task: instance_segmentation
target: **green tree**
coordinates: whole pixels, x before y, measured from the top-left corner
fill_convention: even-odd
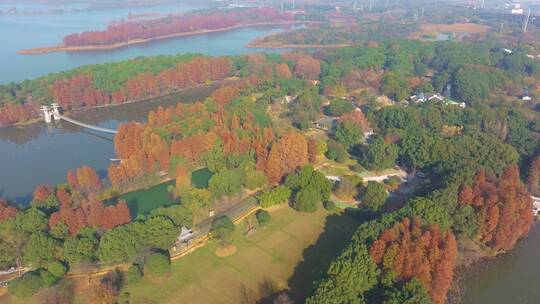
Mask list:
[[[335,99],[331,101],[326,110],[327,114],[333,116],[340,116],[346,113],[348,113],[354,110],[354,107],[350,101],[343,100],[337,99]]]
[[[452,219],[450,214],[443,204],[438,203],[432,200],[427,198],[420,197],[414,199],[408,203],[410,210],[409,215],[412,217],[416,216],[422,219],[429,224],[435,224],[443,229],[447,229],[451,227],[452,223]]]
[[[380,271],[369,255],[367,245],[363,244],[351,244],[345,249],[337,259],[333,261],[328,270],[327,275],[319,284],[313,296],[307,299],[306,304],[319,304],[366,303],[363,294],[367,291],[374,287],[377,283]]]
[[[465,206],[460,206],[454,211],[453,216],[453,228],[457,233],[465,236],[470,238],[474,237],[477,233],[478,229],[478,217],[473,207],[469,205]]]
[[[26,232],[33,233],[39,231],[45,231],[47,227],[47,219],[45,213],[36,207],[31,207],[23,212],[18,214],[16,218],[17,226],[22,230]]]
[[[142,241],[132,227],[133,224],[116,227],[110,230],[109,230],[101,237],[97,254],[100,261],[111,262],[119,262],[130,261],[135,257],[142,246]],[[136,224],[140,225],[142,224],[138,223]]]
[[[331,182],[327,179],[323,173],[319,171],[314,169],[313,165],[307,165],[297,172],[292,173],[287,176],[285,184],[295,192],[299,192],[304,189],[309,188],[314,191],[318,194],[317,199],[318,202],[322,202],[323,200],[327,200],[331,194],[332,186]]]
[[[332,211],[336,209],[336,204],[332,201],[328,200],[324,202],[323,201],[323,206],[325,210],[330,211]]]
[[[194,188],[184,192],[181,197],[181,205],[185,207],[190,212],[192,216],[194,221],[198,221],[206,215],[211,205],[212,201],[212,194],[209,190],[203,189],[198,189]],[[192,224],[189,225],[191,228]],[[179,209],[175,211],[180,211]],[[219,181],[215,181],[216,183]],[[221,181],[221,179],[218,180]]]
[[[65,241],[63,246],[64,250],[64,260],[68,262],[70,266],[74,266],[82,262],[91,262],[95,260],[95,255],[98,244],[98,240],[93,234],[89,235],[80,235],[67,238]]]
[[[232,244],[234,240],[234,232],[236,227],[232,222],[228,216],[221,216],[212,221],[211,232],[212,236],[220,241],[221,245],[224,247],[228,246]]]
[[[348,158],[348,153],[345,148],[342,144],[334,140],[330,140],[328,141],[327,150],[325,156],[329,159],[341,163],[345,162]]]
[[[52,261],[54,262],[50,262],[46,267],[46,270],[51,273],[51,274],[57,278],[61,278],[66,274],[68,270],[67,266],[62,263],[58,261]]]
[[[31,296],[37,292],[43,285],[40,275],[36,272],[28,272],[21,277],[13,280],[9,285],[9,292],[15,296],[21,298],[27,298]]]
[[[357,124],[353,122],[349,121],[345,121],[338,124],[333,134],[333,138],[344,146],[344,147],[349,148],[354,145],[359,143],[363,137],[363,133],[361,127]]]
[[[183,227],[181,226],[192,227],[193,225],[193,214],[189,207],[184,206],[184,200],[181,205],[175,205],[167,207],[162,207],[155,209],[151,212],[151,216],[154,217],[160,216],[164,216],[172,220],[172,221],[176,227]]]
[[[256,217],[259,224],[259,225],[264,226],[270,222],[271,218],[271,216],[269,212],[264,210],[258,210],[256,213]]]
[[[162,275],[166,273],[170,270],[170,265],[171,263],[169,254],[166,252],[153,252],[146,258],[145,263],[145,268],[144,266],[145,273],[152,275]]]
[[[310,186],[303,188],[297,192],[293,201],[293,206],[297,211],[308,212],[313,212],[317,211],[318,207],[322,201],[320,194],[314,187]]]
[[[383,77],[382,84],[382,90],[383,94],[397,101],[403,100],[410,96],[410,89],[405,78],[401,75],[397,73],[393,72],[386,72]]]
[[[39,269],[38,272],[42,282],[42,285],[45,287],[49,287],[55,285],[60,279],[61,278],[57,277],[47,270],[45,269]]]
[[[171,219],[163,216],[158,216],[156,217],[152,217],[146,220],[143,225],[137,226],[138,237],[144,245],[148,248],[160,248],[166,250],[170,248],[174,243],[179,233],[179,229],[175,226]]]
[[[320,112],[321,101],[318,92],[314,89],[307,88],[299,96],[296,101],[292,102],[290,106],[291,110],[291,116],[293,120],[295,126],[300,129],[305,129],[309,128],[314,120],[316,119]]]
[[[128,269],[126,273],[126,279],[129,284],[133,284],[138,282],[142,279],[143,275],[143,273],[139,265],[137,264],[132,264]]]
[[[257,199],[261,207],[266,208],[274,205],[283,203],[288,201],[291,195],[291,189],[284,185],[280,185],[270,190],[264,192],[258,195]]]
[[[430,295],[427,291],[417,279],[413,278],[413,279],[401,286],[394,287],[390,289],[384,291],[384,299],[383,304],[428,304],[432,303]]]
[[[31,265],[34,267],[39,267],[47,265],[49,262],[53,261],[56,255],[58,243],[52,238],[41,232],[36,232],[31,235],[29,240],[24,249],[24,254],[23,258],[26,265]]]
[[[212,149],[202,156],[203,161],[204,161],[207,168],[212,172],[216,173],[226,169],[226,163],[225,156],[221,142],[219,142],[213,146]]]
[[[209,190],[215,197],[219,198],[225,196],[230,196],[239,193],[241,189],[245,179],[245,175],[239,168],[234,170],[225,170],[218,173],[212,176],[209,182]]]
[[[385,203],[388,197],[388,193],[384,185],[380,183],[372,181],[369,181],[367,186],[362,197],[362,201],[365,205],[365,206],[374,211],[378,211]]]
[[[262,187],[268,183],[267,177],[264,173],[264,172],[253,170],[249,170],[246,174],[246,178],[244,184],[245,187],[251,190],[255,190],[256,189]]]
[[[335,191],[336,195],[341,198],[348,198],[348,199],[356,197],[358,194],[359,186],[362,182],[362,178],[355,175],[346,175],[348,176],[343,176],[337,185]]]
[[[361,156],[360,163],[365,167],[371,170],[382,170],[384,169],[393,168],[398,155],[398,149],[396,145],[392,143],[388,143],[380,136],[376,136],[370,144],[361,148]]]

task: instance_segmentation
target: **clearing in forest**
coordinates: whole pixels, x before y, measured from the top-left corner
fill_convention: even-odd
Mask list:
[[[332,213],[322,210],[312,213],[298,213],[285,205],[271,211],[272,220],[264,227],[258,227],[254,234],[246,236],[246,223],[242,222],[237,227],[235,234],[236,253],[226,257],[217,257],[215,253],[218,246],[216,242],[211,242],[192,253],[173,262],[171,271],[162,277],[156,278],[146,277],[136,284],[127,287],[124,291],[129,293],[130,303],[217,303],[253,303],[283,289],[292,288],[299,300],[303,298],[307,282],[313,281],[315,273],[321,273],[348,242],[357,225],[356,221],[342,213]],[[252,217],[252,223],[256,225],[256,219]]]

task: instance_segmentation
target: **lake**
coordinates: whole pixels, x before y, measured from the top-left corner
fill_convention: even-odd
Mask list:
[[[212,55],[231,55],[249,52],[255,52],[260,50],[246,48],[247,43],[257,37],[281,31],[280,27],[246,28],[226,32],[195,36],[159,40],[146,44],[139,44],[113,50],[51,53],[36,55],[17,55],[18,50],[54,45],[61,43],[64,36],[71,33],[100,29],[105,29],[110,22],[124,18],[130,13],[169,13],[184,12],[196,8],[184,5],[155,6],[157,7],[80,11],[72,11],[60,14],[32,15],[0,15],[0,72],[0,84],[43,76],[49,73],[61,71],[84,65],[124,60],[141,56],[149,56],[163,54],[173,54],[191,52]],[[12,5],[0,4],[0,10],[5,11]],[[21,10],[29,10],[28,6],[22,6]]]
[[[28,203],[31,199],[33,189],[40,184],[47,184],[52,185],[65,182],[67,170],[76,168],[85,165],[91,166],[97,170],[101,177],[105,177],[111,158],[115,158],[112,135],[82,129],[67,122],[63,121],[55,126],[47,126],[44,122],[22,127],[0,128],[0,167],[3,173],[0,177],[0,197],[22,204]],[[203,87],[186,90],[180,93],[152,100],[103,108],[87,110],[75,116],[77,120],[102,127],[116,129],[119,124],[130,121],[145,121],[148,113],[159,106],[165,106],[174,105],[178,102],[191,102],[203,99],[210,95],[217,85]]]
[[[528,236],[518,242],[514,249],[494,259],[476,264],[470,269],[466,273],[461,283],[463,296],[462,303],[467,304],[489,303],[492,304],[525,304],[540,303],[540,290],[537,285],[540,283],[540,263],[537,262],[540,255],[540,224],[536,223],[532,228]]]
[[[36,15],[0,15],[0,84],[32,78],[83,65],[123,60],[140,56],[194,52],[212,55],[229,55],[257,51],[244,46],[255,37],[283,31],[279,28],[247,28],[221,33],[156,41],[148,44],[134,45],[118,50],[68,53],[56,53],[29,56],[17,55],[18,50],[57,44],[61,42],[63,36],[70,33],[105,28],[109,22],[126,17],[128,13],[150,12],[155,13],[183,12],[195,8],[184,5],[171,5],[154,7],[87,11],[84,7],[67,5],[61,8],[70,11],[62,14]],[[111,158],[115,157],[112,136],[83,130],[65,122],[55,127],[47,127],[43,122],[28,126],[19,128],[0,128],[0,196],[20,204],[25,204],[30,201],[33,189],[40,184],[54,184],[64,182],[66,171],[85,165],[93,167],[104,177]],[[537,224],[528,237],[518,243],[514,250],[489,262],[479,264],[469,271],[463,282],[464,288],[463,303],[538,303],[539,295],[537,284],[540,280],[540,264],[536,263],[536,257],[540,257],[540,228]],[[152,101],[86,111],[76,116],[78,120],[103,127],[115,128],[121,123],[133,120],[144,121],[149,111],[160,105],[172,105],[179,101],[190,102],[209,96],[212,87],[205,87],[191,90]],[[17,5],[18,10],[50,9],[39,5]],[[0,4],[0,10],[5,11],[14,5]]]
[[[109,22],[126,17],[128,13],[139,13],[143,12],[160,13],[183,12],[194,8],[182,5],[171,5],[141,8],[97,10],[83,10],[78,6],[68,6],[64,9],[70,11],[62,14],[24,15],[0,15],[0,83],[4,83],[32,78],[83,65],[123,60],[136,57],[191,52],[212,55],[231,55],[259,51],[261,49],[251,49],[244,47],[254,38],[284,30],[280,27],[264,27],[239,29],[227,32],[160,40],[146,44],[134,45],[119,49],[106,51],[55,53],[36,55],[20,55],[15,52],[22,49],[59,43],[64,35],[74,32],[105,28]],[[0,177],[0,197],[23,204],[29,203],[34,188],[40,184],[53,184],[64,182],[66,171],[84,165],[93,166],[103,177],[114,155],[112,136],[85,131],[64,122],[61,129],[47,127],[43,122],[26,127],[0,129],[0,166],[4,174]],[[210,93],[197,90],[172,98],[167,98],[154,102],[146,102],[117,107],[87,111],[76,117],[81,121],[109,128],[115,128],[121,123],[132,120],[143,121],[150,110],[162,104],[172,105],[179,101],[195,101],[206,97]],[[16,4],[18,11],[30,11],[50,9],[48,6]],[[11,5],[0,4],[0,10],[5,12]]]

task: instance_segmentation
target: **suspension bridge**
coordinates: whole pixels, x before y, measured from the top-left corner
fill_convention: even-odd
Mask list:
[[[81,127],[89,129],[106,133],[115,134],[119,131],[112,129],[104,128],[84,123],[71,118],[65,116],[60,113],[61,107],[56,103],[51,104],[53,105],[47,106],[45,105],[40,108],[42,112],[46,123],[51,123],[55,121],[63,120]]]

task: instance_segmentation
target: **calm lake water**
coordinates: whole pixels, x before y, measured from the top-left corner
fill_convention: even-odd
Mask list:
[[[537,261],[540,256],[540,224],[536,223],[531,230],[528,236],[519,242],[514,249],[507,253],[492,260],[480,263],[469,270],[466,275],[462,283],[464,296],[462,304],[479,304],[483,303],[496,304],[529,304],[540,303],[540,263]]]
[[[72,33],[106,28],[110,22],[124,18],[130,13],[159,13],[163,14],[188,11],[196,8],[189,6],[181,5],[156,7],[86,11],[72,11],[60,14],[32,15],[0,15],[0,84],[15,81],[20,81],[88,64],[94,64],[128,59],[140,56],[149,56],[163,54],[173,54],[189,52],[200,53],[211,55],[230,55],[258,51],[257,49],[249,49],[245,47],[248,42],[257,37],[280,31],[280,28],[247,28],[221,33],[161,40],[146,44],[134,45],[114,50],[40,54],[41,55],[18,55],[17,51],[24,49],[60,44],[65,35]],[[16,5],[21,10],[30,10],[44,7],[22,6]],[[0,10],[7,11],[12,5],[0,4]],[[68,5],[68,9],[75,9]]]
[[[173,5],[144,8],[117,9],[93,11],[84,11],[84,7],[67,5],[61,8],[70,11],[65,13],[33,16],[25,15],[0,15],[0,84],[32,78],[83,65],[123,60],[140,56],[194,52],[212,55],[227,55],[258,51],[245,48],[246,44],[254,38],[282,30],[278,28],[259,28],[241,29],[229,32],[164,40],[110,51],[96,52],[59,53],[29,56],[17,55],[17,50],[57,44],[61,42],[62,37],[69,33],[105,28],[109,22],[126,17],[128,13],[163,13],[182,12],[195,8],[183,5]],[[32,190],[39,184],[54,184],[64,182],[66,171],[84,165],[91,165],[104,177],[111,158],[114,158],[113,136],[86,131],[64,122],[56,128],[40,123],[21,128],[0,128],[0,196],[24,205],[31,199]],[[463,303],[539,303],[540,264],[535,259],[540,256],[540,228],[537,224],[528,237],[521,241],[514,250],[498,258],[473,268],[463,280],[464,292]],[[121,123],[133,120],[143,121],[149,111],[160,105],[172,105],[179,101],[188,102],[201,99],[210,94],[211,88],[200,88],[152,101],[87,111],[76,116],[78,120],[108,128],[115,128]],[[24,11],[50,9],[44,6],[16,4],[17,9]],[[14,5],[0,4],[0,10],[5,11]]]
[[[64,35],[71,33],[104,28],[111,22],[125,17],[130,13],[170,13],[187,11],[195,8],[184,5],[90,11],[78,6],[67,6],[62,8],[67,12],[60,14],[20,15],[0,15],[0,83],[4,83],[32,78],[83,65],[123,60],[136,57],[190,52],[214,55],[228,55],[259,51],[244,47],[254,38],[284,30],[279,27],[250,28],[240,29],[228,32],[189,37],[183,37],[152,42],[148,44],[135,45],[116,50],[67,53],[54,53],[38,55],[20,55],[15,52],[21,49],[30,48],[59,43]],[[115,157],[110,135],[95,134],[69,126],[65,123],[62,130],[47,127],[43,123],[21,128],[0,129],[0,167],[4,173],[0,177],[0,196],[23,204],[28,202],[35,187],[39,184],[54,184],[65,181],[66,170],[86,165],[92,166],[104,176],[110,160]],[[144,120],[150,108],[155,108],[159,103],[151,102],[86,112],[80,116],[80,120],[115,129],[118,124],[130,120]],[[48,6],[16,4],[16,8],[20,12],[51,10]],[[0,10],[6,12],[12,5],[0,4]],[[162,102],[172,104],[179,100],[175,99]]]

